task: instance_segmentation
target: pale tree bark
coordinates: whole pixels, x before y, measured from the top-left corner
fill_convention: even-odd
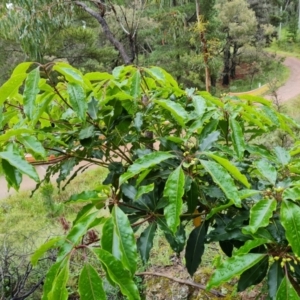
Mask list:
[[[127,52],[123,44],[114,36],[109,27],[104,17],[105,16],[102,16],[100,10],[99,12],[92,9],[84,3],[80,1],[74,1],[74,4],[81,8],[88,13],[98,21],[102,28],[103,32],[105,36],[110,42],[119,52],[125,65],[131,64],[134,61],[135,57],[130,57]]]

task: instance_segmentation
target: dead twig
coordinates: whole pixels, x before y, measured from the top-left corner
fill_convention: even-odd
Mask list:
[[[189,280],[184,280],[177,278],[175,278],[165,274],[153,272],[141,272],[134,275],[139,276],[147,276],[145,275],[153,276],[164,277],[176,282],[183,284],[192,286],[206,291],[218,297],[225,297],[224,295],[216,290],[213,290],[207,291],[205,286],[201,284],[199,284]]]

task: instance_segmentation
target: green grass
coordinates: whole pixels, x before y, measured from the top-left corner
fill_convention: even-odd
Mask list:
[[[73,194],[93,189],[99,185],[106,176],[107,172],[105,169],[98,168],[89,170],[77,177],[62,191],[47,185],[41,188],[30,198],[30,191],[23,191],[15,194],[5,199],[0,199],[0,267],[6,266],[9,273],[12,274],[11,280],[13,286],[15,280],[21,280],[26,272],[26,267],[33,252],[48,239],[54,236],[64,235],[64,230],[59,218],[63,217],[70,222],[75,218],[76,214],[81,206],[62,205]],[[41,261],[29,274],[26,280],[27,290],[36,284],[46,272],[52,262],[48,260],[46,261]],[[82,257],[80,260],[73,262],[73,269],[68,285],[71,293],[77,294],[77,287],[78,267],[82,262]],[[42,287],[40,287],[27,299],[36,300],[41,299]],[[4,293],[9,292],[11,284],[3,289],[0,283],[0,299],[2,299]],[[114,296],[107,299],[118,299]],[[17,265],[18,271],[14,271]],[[5,256],[7,252],[10,256]],[[63,209],[56,210],[58,207]]]
[[[290,73],[290,69],[275,59],[272,63],[267,65],[260,73],[255,75],[252,82],[250,76],[246,76],[242,79],[231,80],[229,88],[221,87],[219,93],[227,93],[229,92],[234,93],[241,93],[248,92],[253,90],[257,90],[253,94],[257,95],[268,94],[269,90],[274,86],[279,87],[285,83],[289,77]]]
[[[293,119],[299,123],[300,123],[300,95],[295,98],[292,99],[287,102],[285,102],[282,106],[282,112],[286,113],[288,115],[293,118]]]
[[[266,48],[266,51],[278,54],[278,55],[288,57],[286,56],[291,56],[300,58],[300,44],[299,42],[300,38],[300,34],[298,34],[297,41],[295,42],[291,41],[291,40],[288,35],[288,32],[286,28],[282,28],[281,36],[279,40],[274,39],[270,46],[271,47]]]
[[[69,199],[71,195],[95,188],[105,178],[107,171],[104,169],[99,168],[95,169],[89,170],[80,176],[78,176],[68,185],[64,191],[60,191],[55,187],[52,192],[46,189],[40,189],[30,198],[30,191],[23,191],[15,194],[5,199],[0,200],[0,243],[1,241],[1,237],[9,234],[13,234],[17,232],[21,233],[25,237],[34,234],[37,240],[43,241],[50,236],[63,233],[62,228],[57,218],[50,217],[52,213],[47,205],[45,205],[45,198],[50,197],[55,204],[61,203]],[[60,214],[69,220],[74,218],[79,207],[73,206],[66,206]],[[20,243],[24,242],[21,238]]]

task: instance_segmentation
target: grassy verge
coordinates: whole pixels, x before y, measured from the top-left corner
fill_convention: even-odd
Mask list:
[[[298,44],[294,43],[280,42],[274,41],[271,45],[271,46],[265,49],[267,51],[271,53],[275,53],[280,56],[289,57],[295,57],[300,58],[300,47]]]
[[[282,106],[282,111],[291,117],[299,123],[300,121],[300,95],[292,99],[287,102],[285,102]]]
[[[47,186],[41,188],[30,198],[30,191],[23,191],[15,194],[5,199],[0,200],[0,241],[2,236],[12,232],[21,232],[25,236],[34,232],[41,232],[41,236],[47,236],[59,233],[62,233],[61,227],[56,217],[61,215],[68,219],[72,219],[76,212],[76,207],[63,208],[59,211],[58,206],[69,198],[73,194],[83,192],[81,191],[92,189],[99,185],[106,175],[106,170],[98,168],[86,172],[82,175],[77,177],[68,185],[64,191],[60,191],[56,188],[51,188]],[[50,201],[54,206],[49,205]]]
[[[64,225],[73,220],[80,207],[64,205],[63,203],[73,194],[92,189],[99,185],[105,177],[107,172],[103,169],[99,168],[87,171],[83,174],[77,177],[68,185],[64,191],[60,191],[56,188],[49,184],[42,187],[30,198],[30,191],[23,191],[15,194],[5,199],[0,199],[0,279],[2,273],[10,280],[3,282],[1,278],[0,287],[0,299],[17,299],[12,296],[19,296],[25,294],[35,286],[45,275],[50,266],[54,263],[52,256],[56,254],[51,252],[32,269],[30,262],[30,257],[35,250],[48,239],[54,236],[65,234]],[[73,264],[74,274],[71,274],[70,281],[68,285],[71,294],[77,295],[77,283],[76,263],[81,264],[81,259]],[[40,284],[37,289],[30,295],[28,299],[35,300],[41,299],[42,291],[42,287]],[[16,294],[15,286],[17,286],[20,294]],[[113,296],[109,299],[118,299]]]
[[[256,75],[252,81],[250,76],[246,76],[242,79],[232,80],[229,88],[220,87],[220,93],[229,93],[233,95],[249,94],[258,96],[267,94],[273,88],[278,88],[286,82],[289,77],[290,73],[290,69],[284,65],[276,59],[272,63],[267,65],[267,69],[260,72],[261,73]]]

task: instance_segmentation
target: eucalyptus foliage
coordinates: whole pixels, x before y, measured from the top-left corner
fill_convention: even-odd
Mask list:
[[[1,168],[10,187],[18,189],[24,173],[35,180],[39,185],[44,181],[49,181],[51,175],[58,173],[58,184],[67,183],[91,163],[108,168],[108,177],[96,189],[72,195],[65,205],[81,204],[82,207],[66,235],[52,238],[37,250],[31,259],[34,265],[50,249],[57,249],[56,261],[50,268],[44,283],[43,299],[67,299],[70,268],[74,255],[82,257],[82,267],[78,286],[81,299],[105,299],[105,290],[102,283],[104,275],[112,285],[117,285],[128,299],[141,299],[134,280],[139,254],[145,264],[149,258],[157,228],[162,230],[172,249],[179,254],[184,250],[187,270],[192,276],[198,268],[207,243],[218,243],[228,258],[220,263],[207,284],[207,290],[216,287],[239,275],[238,292],[267,279],[270,299],[285,299],[284,294],[296,298],[300,279],[300,219],[299,142],[295,142],[288,150],[278,146],[271,150],[254,142],[279,129],[294,138],[294,129],[299,127],[292,119],[276,111],[271,103],[263,98],[251,96],[231,97],[226,95],[217,98],[196,89],[182,89],[169,73],[158,67],[142,68],[131,66],[116,67],[111,74],[95,72],[85,74],[65,63],[59,62],[44,65],[23,62],[14,71],[11,77],[0,89],[1,118],[0,155]],[[24,159],[24,153],[30,153],[37,159],[45,159],[49,152],[58,154],[63,160],[48,168],[46,178],[39,178],[33,166]],[[191,222],[196,225],[186,238],[185,226]],[[139,227],[141,232],[136,241],[135,232]]]

